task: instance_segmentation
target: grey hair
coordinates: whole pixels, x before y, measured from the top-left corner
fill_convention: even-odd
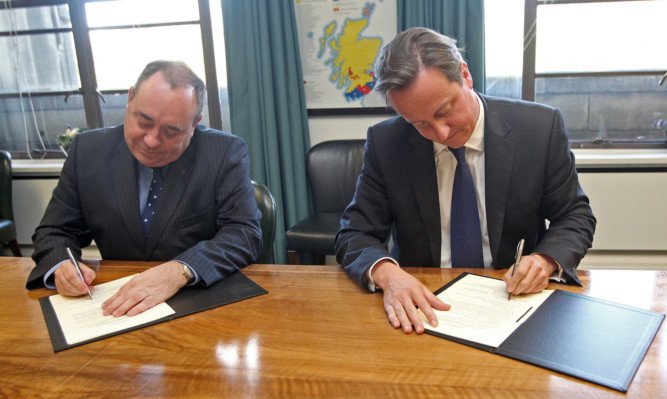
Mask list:
[[[157,60],[147,64],[134,85],[133,98],[136,93],[143,82],[156,73],[162,71],[165,81],[169,84],[172,89],[187,86],[192,86],[195,92],[196,103],[197,107],[195,117],[193,121],[193,127],[197,122],[202,113],[206,88],[205,84],[192,70],[187,64],[181,61],[173,61]]]
[[[461,73],[464,60],[456,44],[456,40],[427,28],[415,27],[400,33],[388,44],[382,49],[377,65],[377,77],[379,81],[375,88],[389,105],[388,96],[392,90],[399,90],[408,86],[414,82],[419,72],[427,67],[434,68],[442,72],[449,81],[463,84]]]

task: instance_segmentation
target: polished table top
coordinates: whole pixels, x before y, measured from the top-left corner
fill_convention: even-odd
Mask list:
[[[33,263],[29,258],[0,258],[1,281],[0,290],[0,397],[199,397],[306,397],[383,398],[504,397],[526,398],[545,397],[618,397],[657,398],[667,393],[667,331],[661,327],[626,394],[505,357],[429,335],[405,335],[389,325],[382,304],[382,294],[368,294],[335,266],[252,265],[241,271],[267,290],[269,294],[191,315],[59,352],[54,354],[38,298],[55,293],[45,289],[25,291],[25,281]],[[550,284],[549,289],[559,288],[662,313],[667,312],[667,271],[634,271],[596,270],[579,272],[584,288]],[[138,272],[156,263],[94,261],[86,263],[98,268],[97,284]],[[434,291],[467,269],[438,269],[406,268],[430,289]],[[468,269],[473,272],[500,278],[503,271]]]

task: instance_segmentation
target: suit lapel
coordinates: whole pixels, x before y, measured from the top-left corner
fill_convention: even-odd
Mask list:
[[[196,130],[187,149],[179,159],[170,164],[165,178],[163,184],[163,189],[158,201],[157,209],[150,226],[146,244],[144,257],[148,258],[155,248],[169,222],[173,217],[177,209],[194,167],[194,157],[197,135]]]
[[[440,265],[441,238],[440,221],[440,212],[436,170],[432,141],[423,138],[414,128],[410,127],[411,134],[409,140],[411,148],[406,155],[406,159],[407,167],[411,183],[423,224],[425,227],[431,255],[432,263],[432,268]]]
[[[487,223],[490,243],[490,247],[493,259],[497,259],[506,207],[510,190],[511,177],[514,161],[514,144],[506,138],[512,129],[497,111],[494,106],[493,100],[489,100],[483,96],[481,96],[485,109],[485,131],[484,135],[485,167],[485,187]]]
[[[110,160],[110,167],[114,190],[118,198],[117,200],[119,209],[117,213],[122,217],[130,236],[128,240],[132,242],[144,242],[144,235],[139,212],[138,193],[136,169],[136,161],[123,138],[118,142],[116,154],[114,158]]]

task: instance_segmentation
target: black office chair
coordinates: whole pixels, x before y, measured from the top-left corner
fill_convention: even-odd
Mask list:
[[[288,252],[288,263],[297,265],[300,254],[305,253],[311,254],[313,264],[324,264],[325,255],[335,255],[335,236],[340,227],[340,216],[352,199],[356,188],[356,183],[362,167],[365,140],[335,140],[320,143],[311,148],[308,155],[307,164],[307,174],[312,191],[315,208],[315,213],[300,221],[286,232],[286,244]]]
[[[261,224],[263,243],[263,248],[261,254],[255,262],[261,264],[267,264],[271,263],[272,248],[275,237],[276,227],[276,209],[275,200],[268,187],[258,182],[252,181],[252,184],[255,190],[255,197],[258,208],[262,215],[260,223]]]
[[[11,249],[13,255],[20,258],[22,255],[18,245],[13,213],[12,194],[12,179],[11,156],[8,152],[0,150],[0,255],[4,256],[4,245],[7,243]]]

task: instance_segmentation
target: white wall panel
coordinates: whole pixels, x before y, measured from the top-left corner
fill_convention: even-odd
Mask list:
[[[597,219],[597,226],[592,249],[597,250],[667,250],[667,173],[579,173],[580,182],[584,190],[589,197],[594,213]]]
[[[13,208],[17,232],[17,239],[20,245],[32,245],[31,237],[39,223],[47,206],[58,180],[54,178],[36,179],[18,179],[14,178],[12,188]]]

